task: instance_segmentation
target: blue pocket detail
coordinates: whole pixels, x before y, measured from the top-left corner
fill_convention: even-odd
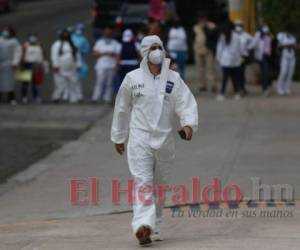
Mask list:
[[[174,84],[173,82],[167,81],[166,88],[166,93],[171,94],[172,90],[173,90]]]

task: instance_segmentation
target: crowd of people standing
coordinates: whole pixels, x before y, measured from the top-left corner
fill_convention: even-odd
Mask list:
[[[229,20],[223,23],[219,28],[204,15],[200,15],[198,22],[194,27],[195,38],[194,43],[194,52],[197,69],[199,73],[199,80],[201,84],[200,91],[205,91],[210,90],[214,92],[218,91],[217,99],[220,101],[224,100],[226,96],[226,89],[228,80],[231,79],[234,93],[234,97],[237,101],[243,96],[248,94],[246,83],[247,83],[245,71],[248,65],[254,63],[258,63],[260,70],[260,83],[263,96],[269,96],[272,83],[271,73],[275,70],[271,68],[278,57],[280,62],[276,88],[278,95],[290,95],[292,80],[295,70],[297,42],[289,27],[283,32],[278,33],[276,37],[273,35],[268,24],[264,22],[253,36],[244,30],[244,25],[239,19],[233,23]],[[216,76],[218,76],[218,69],[221,69],[221,88],[218,90]]]
[[[74,28],[67,28],[59,31],[58,38],[51,47],[50,60],[53,77],[53,91],[51,99],[54,103],[64,102],[77,103],[84,100],[82,86],[88,76],[89,70],[88,57],[91,53],[96,58],[95,71],[95,81],[93,93],[90,99],[93,103],[103,102],[112,103],[122,81],[128,72],[138,68],[141,59],[140,48],[140,42],[145,35],[157,35],[166,42],[168,55],[172,60],[172,68],[178,71],[181,77],[185,79],[185,66],[189,53],[189,37],[179,18],[175,18],[167,27],[156,20],[152,20],[148,25],[135,32],[127,28],[117,37],[112,26],[104,27],[101,37],[97,39],[93,49],[84,31],[84,25],[79,24]],[[217,94],[217,100],[221,101],[226,98],[227,82],[231,80],[236,101],[248,93],[245,72],[249,64],[258,63],[260,67],[260,82],[263,96],[268,96],[272,85],[271,74],[275,54],[279,54],[280,62],[276,90],[279,95],[290,95],[292,79],[295,71],[297,42],[295,37],[287,26],[286,31],[273,35],[268,25],[264,22],[253,36],[245,31],[242,21],[233,22],[228,21],[219,26],[208,19],[206,15],[200,14],[197,22],[193,28],[193,52],[198,74],[199,88],[201,92],[210,91]],[[20,94],[22,103],[26,104],[30,101],[28,91],[30,87],[32,100],[37,103],[41,103],[40,88],[44,81],[44,75],[48,72],[50,67],[37,34],[30,33],[24,44],[19,43],[13,28],[7,27],[1,30],[0,43],[0,101],[6,97],[6,101],[14,105],[18,102],[15,95],[16,89],[16,81],[21,83]]]

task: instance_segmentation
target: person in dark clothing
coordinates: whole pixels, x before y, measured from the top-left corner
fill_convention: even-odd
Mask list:
[[[134,41],[133,38],[133,33],[130,29],[126,29],[123,33],[122,40],[120,58],[120,67],[119,72],[120,82],[122,82],[125,77],[127,73],[139,67],[139,56],[140,58],[138,46]],[[118,88],[119,90],[119,85]]]
[[[270,78],[271,69],[272,46],[273,35],[272,35],[269,27],[267,24],[263,24],[261,28],[257,32],[255,36],[254,42],[255,48],[255,57],[258,62],[259,62],[261,71],[261,84],[264,97],[269,95],[269,90],[271,86],[271,76]]]

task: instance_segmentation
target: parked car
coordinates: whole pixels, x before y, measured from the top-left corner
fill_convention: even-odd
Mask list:
[[[10,11],[14,9],[15,7],[16,1],[14,0],[0,0],[0,11]]]
[[[127,28],[131,28],[132,30],[136,31],[142,26],[148,23],[149,3],[149,1],[126,1],[128,2],[124,2],[121,8],[119,20],[121,22],[123,29]]]

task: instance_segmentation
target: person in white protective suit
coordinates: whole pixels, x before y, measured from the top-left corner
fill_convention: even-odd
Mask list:
[[[61,100],[68,101],[71,103],[77,103],[80,98],[77,91],[78,72],[81,66],[81,60],[79,52],[73,43],[71,39],[70,34],[67,30],[63,30],[60,35],[60,39],[55,42],[51,48],[51,55],[52,65],[54,72],[54,90],[52,96],[52,101],[57,102]]]
[[[141,53],[143,57],[140,68],[128,73],[122,83],[116,99],[111,132],[111,139],[115,146],[118,153],[122,155],[126,149],[124,145],[128,137],[127,153],[129,168],[135,182],[133,212],[132,229],[141,245],[148,244],[155,240],[161,240],[160,225],[162,221],[162,214],[163,204],[157,201],[157,198],[154,192],[144,192],[144,199],[153,201],[152,204],[146,204],[139,199],[138,193],[141,188],[145,188],[150,185],[154,190],[157,185],[165,183],[170,171],[175,156],[174,139],[172,133],[173,127],[171,123],[175,114],[179,117],[181,125],[181,131],[185,134],[186,140],[191,140],[193,133],[198,129],[198,111],[197,104],[193,95],[178,73],[169,69],[170,59],[165,59],[165,52],[162,42],[158,36],[153,35],[144,37],[141,44]]]
[[[290,95],[291,93],[291,85],[293,76],[295,71],[296,59],[296,55],[295,51],[297,44],[296,37],[289,32],[282,32],[277,35],[278,45],[281,50],[280,67],[280,72],[278,77],[277,86],[277,93],[280,95]]]

